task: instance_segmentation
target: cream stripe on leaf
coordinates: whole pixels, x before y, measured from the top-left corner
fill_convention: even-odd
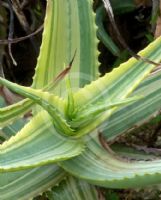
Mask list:
[[[85,152],[75,158],[68,161],[64,161],[59,164],[68,172],[79,178],[86,180],[88,182],[93,184],[110,188],[132,188],[145,186],[149,185],[158,184],[161,182],[161,159],[150,161],[138,161],[130,162],[127,160],[121,160],[116,156],[113,155],[99,145],[97,141],[91,138],[87,138],[89,139]]]
[[[112,72],[84,87],[74,94],[74,99],[75,105],[78,110],[83,106],[86,105],[88,110],[89,105],[92,104],[103,101],[105,101],[110,104],[116,101],[122,100],[129,96],[132,92],[139,84],[155,67],[155,66],[145,62],[136,60],[135,58],[131,58],[130,60],[122,64],[118,68],[113,70]],[[161,37],[160,37],[143,50],[140,54],[141,55],[149,58],[156,62],[159,62],[161,58],[161,47],[160,49],[161,41]],[[110,115],[114,112],[115,108],[106,111],[99,117],[92,122],[94,123],[90,123],[78,130],[77,135],[84,135],[93,130],[106,120],[108,119]]]
[[[67,174],[57,166],[55,165],[45,165],[47,166],[38,167],[30,169],[24,170],[20,170],[16,172],[1,172],[0,175],[0,198],[4,200],[26,200],[31,199],[39,194],[41,194],[45,191],[49,189],[54,185],[58,184],[64,177]]]
[[[19,102],[12,105],[1,108],[0,109],[0,126],[1,128],[7,125],[12,122],[21,117],[31,109],[34,104],[35,103],[29,100],[30,99],[27,99],[23,100]]]
[[[64,108],[64,104],[59,97],[53,95],[53,94],[39,90],[30,88],[29,87],[19,86],[19,85],[8,81],[2,78],[0,78],[0,83],[6,86],[11,89],[15,92],[29,98],[35,102],[36,103],[40,105],[46,110],[48,111],[48,112],[51,116],[53,120],[55,127],[65,134],[69,135],[73,135],[74,134],[72,129],[70,127],[65,120],[63,116]]]
[[[152,69],[156,66],[142,61],[140,59],[139,61],[134,58],[131,58],[126,62],[120,65],[119,67],[114,69],[111,73],[107,73],[104,77],[100,78],[76,92],[74,96],[77,106],[81,106],[88,102],[88,104],[98,101],[103,100],[111,101],[124,98],[132,92],[146,76],[150,73]],[[142,56],[150,59],[156,62],[160,62],[161,58],[160,53],[161,55],[161,47],[160,49],[161,41],[161,37],[160,37],[153,42],[138,54]]]
[[[54,127],[53,123],[50,116],[46,111],[42,111],[42,112],[38,114],[19,132],[9,140],[0,145],[0,170],[1,172],[5,171],[18,170],[23,168],[27,168],[44,165],[49,163],[53,163],[61,160],[68,159],[81,153],[84,148],[84,143],[80,140],[73,140],[65,137],[59,134]]]
[[[161,90],[160,86],[161,82],[161,74],[160,72],[145,80],[140,86],[133,94],[134,95],[142,95],[145,97],[141,99],[126,106],[122,108],[117,110],[111,117],[111,118],[103,123],[103,133],[105,137],[109,140],[114,138],[126,131],[147,121],[152,117],[155,117],[158,112],[161,108]]]
[[[98,41],[96,37],[96,33],[95,16],[92,8],[93,0],[86,0],[82,1],[78,0],[53,0],[48,1],[45,22],[45,28],[43,34],[43,41],[41,47],[41,49],[36,68],[36,72],[33,81],[33,87],[41,89],[51,81],[59,72],[63,70],[64,64],[68,65],[76,50],[76,56],[75,56],[71,72],[72,80],[72,84],[74,88],[78,88],[78,87],[90,82],[91,80],[95,79],[98,73],[98,63],[97,58],[98,54],[97,47]],[[59,94],[64,92],[64,83],[57,88],[56,93]]]
[[[78,180],[72,177],[73,176],[69,176],[64,180],[57,186],[53,187],[51,191],[47,192],[47,197],[51,200],[88,200],[97,200],[98,198],[97,192],[95,187],[91,185],[84,181]]]

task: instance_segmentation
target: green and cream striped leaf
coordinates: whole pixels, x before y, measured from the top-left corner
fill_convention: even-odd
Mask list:
[[[142,146],[137,145],[133,147],[126,146],[125,144],[119,144],[115,143],[111,145],[110,146],[111,150],[119,157],[119,156],[123,158],[124,160],[135,161],[142,161],[140,160],[148,161],[158,159],[158,157],[160,154],[158,149],[154,148],[149,148]]]
[[[122,64],[118,68],[113,70],[112,72],[84,87],[74,94],[74,101],[78,109],[84,105],[88,105],[93,104],[100,101],[105,101],[110,104],[110,103],[118,100],[125,99],[140,83],[151,71],[155,66],[141,60],[136,60],[135,58],[131,58],[130,60]],[[160,47],[161,43],[161,37],[160,37],[149,45],[149,46],[139,53],[141,56],[146,57],[156,62],[160,62],[161,56],[160,57],[161,49]],[[78,136],[84,135],[93,130],[97,127],[108,118],[116,108],[112,108],[114,109],[109,110],[103,114],[91,123],[82,128],[77,134]]]
[[[72,70],[73,77],[72,80],[73,87],[77,87],[82,86],[88,82],[88,83],[95,78],[98,72],[97,49],[97,44],[95,18],[94,13],[92,9],[93,0],[82,0],[84,1],[76,0],[47,0],[47,6],[46,13],[44,30],[43,35],[43,39],[36,69],[36,72],[33,81],[33,87],[38,88],[42,88],[50,82],[59,72],[63,70],[65,62],[66,66],[71,60],[76,50],[76,55],[73,63]],[[64,86],[60,87],[56,90],[58,95],[64,91]],[[84,77],[86,75],[87,79]]]
[[[155,65],[153,65],[141,60],[136,60],[135,58],[131,58],[126,62],[122,64],[117,68],[114,69],[111,73],[107,73],[105,76],[100,78],[76,92],[74,96],[74,98],[76,105],[81,107],[82,106],[87,103],[90,104],[93,102],[99,101],[103,99],[109,102],[116,100],[123,99],[132,92],[149,73],[154,69]],[[153,61],[156,62],[160,62],[161,58],[160,53],[161,55],[161,47],[160,49],[161,41],[161,37],[157,39],[149,45],[143,50],[139,53],[140,56],[148,58]]]
[[[76,121],[81,123],[81,122],[86,120],[86,122],[89,118],[89,120],[93,120],[93,118],[99,115],[100,114],[101,114],[107,110],[115,107],[119,107],[129,104],[133,102],[135,102],[139,99],[143,98],[143,96],[133,96],[135,97],[128,98],[122,99],[124,100],[117,101],[112,103],[100,102],[96,104],[88,105],[88,108],[85,106],[80,109],[81,110],[76,111],[76,112],[75,116],[73,112],[73,117],[72,121],[75,122],[76,122]]]
[[[102,147],[100,145],[96,140],[88,138],[89,140],[86,150],[81,155],[67,161],[60,162],[60,165],[68,172],[77,177],[85,180],[93,184],[110,188],[129,188],[140,187],[149,185],[158,184],[161,182],[161,159],[150,161],[137,161],[131,162],[127,160],[123,160],[116,156],[110,153]]]
[[[55,185],[59,184],[59,182],[63,179],[66,174],[62,169],[55,165],[45,165],[47,166],[38,167],[30,169],[17,171],[18,172],[1,172],[0,175],[0,198],[4,200],[26,200],[31,199],[36,196],[43,193],[44,192]]]
[[[4,85],[9,88],[16,93],[28,98],[32,100],[36,103],[42,105],[40,106],[44,106],[47,103],[49,107],[58,109],[59,112],[63,113],[65,108],[64,107],[64,103],[62,99],[57,96],[54,95],[54,94],[47,92],[43,90],[38,89],[34,89],[30,87],[27,87],[19,85],[15,83],[13,83],[5,79],[0,77],[0,84]]]
[[[0,96],[0,128],[1,128],[10,124],[14,122],[12,121],[16,121],[19,118],[24,114],[29,111],[29,109],[33,106],[34,102],[32,104],[32,101],[28,99],[25,99],[19,102],[9,106],[6,106],[6,103],[3,97],[4,96]],[[0,137],[2,133],[3,137],[4,136],[3,131],[1,132]]]
[[[48,165],[40,167],[25,170],[21,170],[14,172],[1,172],[0,175],[0,190],[1,198],[4,200],[21,200],[19,199],[27,200],[32,198],[48,190],[52,187],[56,185],[63,179],[66,174],[63,170],[59,167],[55,165]],[[3,128],[2,133],[3,131],[3,135],[1,135],[1,131],[0,133],[0,137],[2,136],[3,140],[2,142],[3,142],[13,136],[24,126],[26,122],[23,120],[19,119],[19,120],[13,123],[13,124]]]
[[[25,99],[21,101],[12,105],[1,108],[0,109],[0,126],[1,128],[11,123],[21,117],[31,109],[34,104],[34,102],[28,99]]]
[[[161,108],[161,87],[160,89],[161,81],[161,72],[158,72],[146,79],[133,94],[134,95],[142,95],[145,97],[144,98],[130,104],[116,111],[109,119],[103,123],[102,128],[104,136],[109,140],[113,139],[126,131],[136,127],[149,120],[149,118],[154,117],[156,114]]]
[[[0,109],[0,127],[5,126],[12,122],[21,117],[27,112],[30,111],[28,110],[33,108],[31,107],[35,104],[34,100],[27,98],[11,105],[10,106],[6,106],[3,100],[3,96],[2,99],[1,103],[2,101],[2,105]],[[59,73],[57,76],[53,81],[43,88],[43,90],[38,92],[33,90],[34,89],[29,89],[31,94],[32,91],[38,95],[41,95],[41,93],[43,97],[44,95],[43,91],[51,91],[51,89],[53,90],[62,79],[63,78],[63,74],[62,76],[60,75],[64,72]],[[52,95],[46,92],[45,95],[46,99],[48,99],[49,103],[54,101]],[[13,85],[15,84],[10,83],[10,87],[15,89],[16,92],[17,90],[18,85]],[[24,92],[26,91],[21,92],[21,91],[23,88],[21,85],[20,88],[19,93],[24,94]],[[63,108],[62,104],[64,103],[61,103],[60,107],[61,109]],[[24,96],[28,95],[25,93],[26,95],[24,95]],[[64,77],[66,75],[65,73]]]
[[[0,134],[0,143],[4,142],[5,140],[9,140],[9,138],[15,135],[16,135],[16,134],[20,129],[24,127],[27,122],[27,120],[23,118],[23,119],[16,120],[16,121],[11,124],[7,126],[3,127],[3,129],[1,129]]]
[[[95,187],[91,185],[86,182],[79,180],[76,179],[71,176],[69,176],[64,180],[57,186],[53,188],[52,189],[51,191],[47,192],[47,196],[49,200],[97,200],[98,198],[97,192]]]
[[[35,89],[27,87],[21,86],[17,84],[10,82],[2,78],[0,78],[0,83],[4,85],[9,88],[15,92],[24,96],[32,100],[36,103],[40,105],[50,114],[53,119],[53,120],[55,127],[65,134],[69,135],[73,135],[74,133],[73,131],[67,123],[63,115],[64,111],[64,102],[58,97],[50,93]]]
[[[86,106],[82,107],[82,109],[80,110],[76,110],[76,112],[72,114],[72,121],[69,122],[71,127],[75,130],[75,128],[78,132],[75,131],[75,135],[78,134],[76,135],[82,134],[81,131],[81,127],[86,127],[87,124],[87,129],[85,129],[90,131],[89,127],[88,125],[101,116],[104,112],[113,108],[119,107],[118,108],[136,101],[141,98],[143,98],[143,96],[135,96],[133,97],[124,99],[117,102],[109,103],[104,102],[100,102],[96,104],[88,105],[88,107]],[[74,134],[74,132],[73,131],[73,136]],[[80,129],[80,132],[79,130],[77,129]]]
[[[47,164],[56,162],[60,160],[64,160],[80,154],[84,149],[84,145],[83,141],[79,140],[74,140],[65,137],[59,134],[54,127],[53,123],[50,116],[46,111],[42,111],[36,116],[19,132],[9,140],[0,145],[0,170],[1,172],[5,171],[18,170],[36,166],[39,166]]]

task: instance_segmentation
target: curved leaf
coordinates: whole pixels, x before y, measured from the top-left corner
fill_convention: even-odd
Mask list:
[[[24,114],[29,111],[34,104],[35,103],[29,100],[30,99],[27,99],[23,100],[19,102],[12,105],[6,107],[0,108],[0,127],[3,127],[19,118],[20,117]]]
[[[110,104],[110,103],[121,99],[125,99],[139,84],[153,69],[155,66],[141,60],[136,60],[135,58],[131,58],[130,60],[122,64],[118,68],[113,70],[112,72],[84,87],[74,94],[74,99],[75,105],[78,109],[83,106],[102,101],[105,101]],[[161,50],[160,46],[161,44],[161,37],[160,37],[149,45],[149,46],[139,53],[143,58],[144,56],[149,58],[156,62],[159,62],[161,58],[160,56]],[[80,136],[84,135],[93,130],[97,127],[103,122],[114,112],[115,108],[109,110],[103,114],[91,123],[86,125],[85,127],[81,127],[81,130],[76,133]]]
[[[64,177],[67,174],[59,167],[55,165],[47,165],[45,166],[40,167],[24,170],[20,170],[16,172],[1,172],[0,175],[0,195],[3,200],[18,200],[20,199],[27,200],[36,196],[49,189],[60,182]],[[3,136],[2,134],[3,139],[8,139],[12,136],[16,135],[17,132],[24,126],[26,122],[23,120],[19,120],[14,123],[4,128],[3,129]],[[0,135],[1,137],[1,132]]]
[[[51,191],[47,192],[47,196],[49,199],[50,200],[86,200],[96,200],[98,199],[97,195],[96,188],[93,187],[95,186],[92,186],[85,182],[80,180],[78,180],[70,176],[64,180],[57,186],[53,188],[52,189]]]
[[[105,76],[100,78],[76,92],[74,96],[74,100],[75,100],[77,106],[81,106],[85,104],[86,103],[90,104],[93,102],[99,101],[103,99],[109,102],[114,101],[112,100],[122,99],[124,98],[132,92],[140,83],[156,66],[154,65],[141,60],[136,60],[135,58],[131,58],[126,62],[122,64],[117,68],[114,69],[111,73],[107,73]],[[161,37],[160,37],[151,43],[143,50],[138,54],[142,56],[150,59],[154,61],[155,62],[160,62],[161,58],[160,53],[161,55],[161,47],[160,49],[161,41]]]
[[[79,140],[74,140],[64,137],[57,132],[54,127],[50,116],[45,110],[40,113],[36,115],[24,128],[8,141],[4,142],[0,147],[0,172],[5,171],[18,170],[35,166],[45,165],[46,164],[56,162],[60,160],[68,159],[81,153],[84,148],[83,142]]]
[[[17,84],[10,82],[2,78],[0,78],[0,83],[8,87],[19,94],[24,95],[24,96],[29,98],[35,102],[36,103],[40,105],[50,114],[53,119],[55,127],[65,134],[69,135],[73,135],[74,134],[73,131],[67,123],[64,117],[63,116],[64,106],[64,102],[58,97],[51,94],[50,93],[35,89],[27,87],[21,86]]]
[[[158,184],[161,182],[161,159],[150,161],[137,161],[131,162],[127,160],[123,160],[103,149],[97,142],[92,139],[88,142],[85,152],[79,156],[73,159],[66,161],[60,163],[61,166],[68,172],[75,176],[85,180],[91,183],[102,186],[112,188],[129,188],[140,187],[149,185]]]
[[[104,28],[103,21],[104,16],[105,18],[105,11],[103,5],[99,7],[96,12],[96,21],[98,28],[97,35],[98,37],[103,43],[106,47],[106,48],[110,50],[111,52],[112,53],[117,56],[119,56],[120,52],[119,48],[116,45],[112,39],[107,33]]]
[[[143,98],[143,96],[141,97],[133,96],[135,97],[127,98],[126,98],[117,102],[110,103],[102,102],[95,104],[90,105],[82,107],[81,109],[76,111],[74,116],[74,113],[73,112],[72,124],[76,126],[77,128],[78,126],[80,127],[84,125],[84,123],[88,123],[92,121],[97,117],[99,116],[106,111],[112,108],[119,107],[129,104],[132,102],[136,102],[139,99]]]
[[[4,85],[9,88],[13,91],[17,93],[34,101],[34,103],[37,103],[41,105],[42,106],[44,106],[45,103],[47,103],[52,106],[57,108],[60,112],[63,112],[64,110],[64,103],[61,98],[58,97],[51,93],[47,92],[43,90],[38,89],[34,89],[30,87],[27,87],[19,85],[15,83],[13,83],[5,79],[0,77],[0,84]],[[31,103],[31,101],[28,102],[28,99],[25,100],[29,103]],[[14,103],[13,107],[15,105]]]
[[[57,166],[53,165],[46,165],[48,166],[39,167],[31,169],[25,170],[21,170],[17,172],[7,172],[0,173],[0,198],[4,200],[27,200],[32,198],[40,194],[57,184],[61,181],[65,174],[66,173]]]
[[[126,131],[136,127],[148,120],[152,117],[156,115],[156,111],[157,113],[161,108],[161,87],[160,89],[161,81],[161,73],[159,72],[160,73],[156,73],[144,81],[139,87],[133,94],[134,95],[144,95],[144,98],[130,104],[122,108],[117,110],[108,120],[103,123],[102,128],[104,137],[105,137],[109,140],[110,140],[120,135]]]

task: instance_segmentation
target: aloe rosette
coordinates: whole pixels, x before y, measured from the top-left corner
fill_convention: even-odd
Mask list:
[[[98,41],[96,36],[97,28],[95,24],[95,15],[92,8],[92,0],[48,0],[47,5],[42,45],[40,51],[32,86],[30,87],[21,86],[0,78],[0,84],[25,97],[25,99],[15,104],[0,109],[0,125],[2,129],[0,133],[1,139],[7,140],[0,145],[0,195],[3,200],[16,199],[28,199],[51,189],[53,190],[46,193],[49,199],[57,199],[60,194],[65,199],[70,199],[69,194],[73,194],[72,199],[97,199],[96,190],[93,185],[97,185],[114,188],[124,188],[140,186],[145,186],[149,184],[159,184],[161,180],[161,160],[145,161],[139,161],[131,163],[119,159],[109,152],[105,150],[98,139],[99,132],[103,132],[104,137],[109,139],[115,137],[134,125],[144,118],[144,113],[147,118],[161,108],[159,90],[158,85],[161,81],[159,73],[153,76],[148,78],[139,86],[140,83],[148,76],[155,66],[146,62],[132,58],[115,69],[103,77],[98,78],[98,51],[97,49]],[[142,51],[138,54],[156,62],[160,62],[161,58],[161,38],[158,38]],[[48,85],[52,83],[54,77],[56,77],[72,59],[75,51],[76,53],[70,73],[60,82],[56,88],[48,90]],[[20,118],[31,109],[33,117],[21,129],[17,128]],[[122,127],[122,120],[126,121],[130,115],[131,121]],[[147,112],[147,105],[152,105],[152,108]],[[140,105],[143,108],[141,114],[139,111]],[[155,106],[153,104],[153,99],[157,99]],[[135,111],[135,117],[130,110]],[[138,87],[138,88],[133,94],[132,92]],[[80,178],[79,182],[75,179]],[[147,88],[153,88],[149,91]],[[112,127],[115,127],[114,132]]]

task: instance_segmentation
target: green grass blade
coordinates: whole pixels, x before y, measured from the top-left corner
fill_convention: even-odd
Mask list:
[[[25,170],[21,170],[17,172],[8,172],[0,173],[0,198],[4,200],[27,200],[32,198],[44,192],[60,182],[66,173],[57,166],[53,165],[46,165],[48,166],[39,167],[31,169]]]
[[[96,200],[98,199],[97,194],[96,188],[83,181],[75,179],[71,175],[64,180],[56,187],[52,188],[52,190],[48,192],[47,191],[47,196],[49,199],[50,200]]]
[[[61,166],[68,172],[75,176],[85,180],[93,184],[102,186],[110,188],[128,188],[139,187],[156,184],[160,184],[161,180],[161,159],[150,161],[140,161],[130,162],[126,160],[122,160],[108,152],[108,151],[103,149],[97,142],[92,139],[87,144],[86,151],[82,154],[73,159],[66,161],[60,163]]]
[[[4,142],[0,147],[0,172],[5,171],[18,170],[31,167],[44,165],[49,163],[53,163],[63,159],[68,159],[81,153],[84,148],[83,142],[79,140],[73,140],[62,136],[62,135],[58,134],[54,127],[50,116],[46,111],[42,111],[29,122],[24,128],[8,141]]]

